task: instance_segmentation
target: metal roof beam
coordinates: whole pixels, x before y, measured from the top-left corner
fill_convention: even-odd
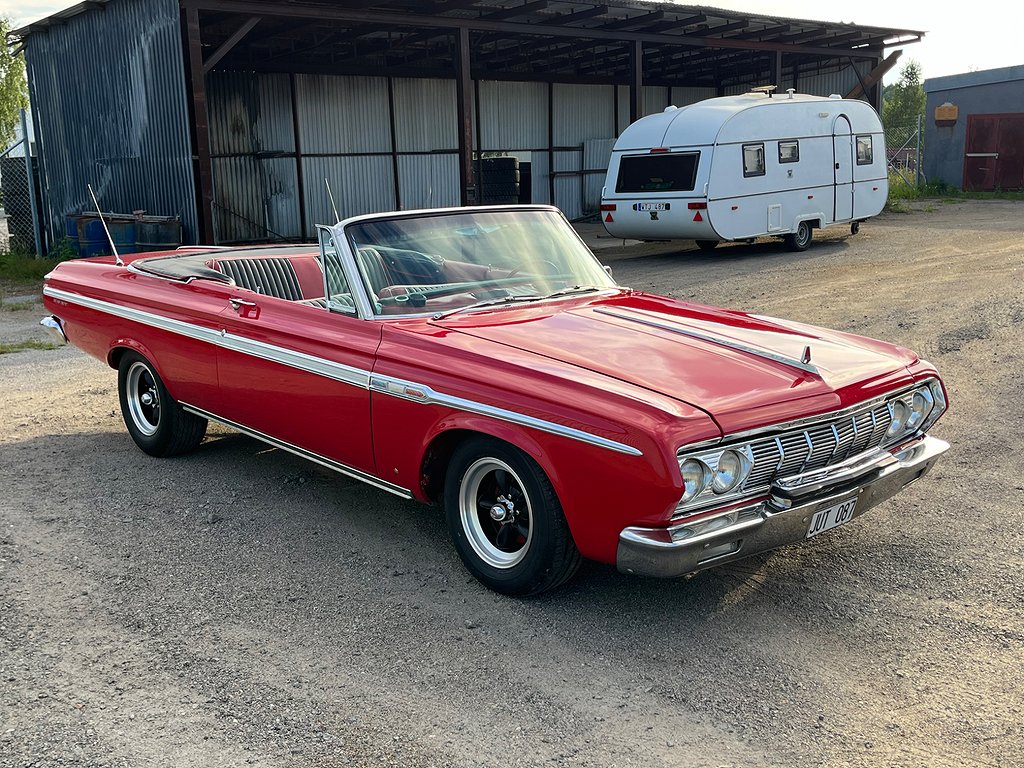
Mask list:
[[[208,72],[263,19],[258,16],[253,16],[246,20],[229,36],[227,40],[223,43],[208,57],[203,61],[202,70],[204,75]]]
[[[244,15],[305,17],[389,26],[454,29],[463,28],[474,30],[533,36],[544,35],[600,40],[635,41],[665,45],[779,51],[786,53],[812,53],[830,56],[846,54],[849,49],[814,48],[759,41],[745,41],[706,37],[609,30],[602,28],[583,28],[476,19],[467,19],[414,14],[404,16],[396,13],[288,3],[284,4],[265,1],[249,2],[241,0],[181,0],[182,6],[188,9],[235,12]]]
[[[494,20],[499,20],[528,15],[533,12],[546,9],[549,5],[549,0],[534,0],[534,2],[528,2],[518,6],[513,6],[485,14],[482,18]]]
[[[665,15],[665,11],[657,11],[633,17],[628,17],[608,22],[595,29],[608,30],[614,30],[627,29],[652,23],[664,19]]]
[[[602,16],[608,13],[608,6],[599,5],[591,8],[572,12],[561,16],[551,17],[542,22],[537,26],[550,25],[563,25]]]

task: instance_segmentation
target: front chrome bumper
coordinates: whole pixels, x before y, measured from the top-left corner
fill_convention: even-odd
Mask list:
[[[853,516],[858,516],[891,497],[926,473],[949,447],[945,441],[926,435],[900,447],[895,453],[885,451],[847,467],[838,475],[827,479],[817,476],[803,478],[804,482],[789,482],[772,486],[772,497],[760,502],[663,528],[626,527],[620,534],[617,555],[617,566],[620,571],[632,574],[660,577],[677,577],[803,540],[807,537],[810,521],[816,512],[855,497],[857,501]]]

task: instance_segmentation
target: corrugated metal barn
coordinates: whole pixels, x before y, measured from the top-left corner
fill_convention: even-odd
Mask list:
[[[316,224],[335,220],[325,179],[329,182],[341,214],[495,201],[488,177],[501,179],[500,199],[556,204],[572,219],[595,210],[612,143],[624,127],[642,115],[770,83],[807,93],[861,96],[879,106],[881,78],[900,54],[885,49],[921,39],[922,32],[761,16],[701,7],[622,0],[598,3],[537,0],[382,0],[365,4],[343,2],[242,2],[238,0],[91,0],[14,32],[14,44],[25,49],[50,238],[60,238],[66,216],[90,208],[85,185],[91,182],[106,209],[182,216],[186,242],[232,242],[309,239]]]

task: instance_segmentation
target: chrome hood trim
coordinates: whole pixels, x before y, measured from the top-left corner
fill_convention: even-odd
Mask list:
[[[807,362],[763,348],[743,343],[731,338],[696,330],[670,321],[663,316],[636,309],[616,310],[601,307],[592,310],[596,313],[610,316],[650,327],[722,346],[792,367],[808,373],[820,376],[819,369],[809,361],[809,353]]]

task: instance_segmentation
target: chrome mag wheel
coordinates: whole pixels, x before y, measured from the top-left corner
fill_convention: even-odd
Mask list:
[[[154,374],[146,364],[140,361],[135,361],[128,369],[126,380],[126,392],[128,409],[133,422],[139,431],[146,436],[153,436],[157,431],[160,424],[161,408],[159,388]]]
[[[510,466],[497,458],[484,457],[470,464],[463,474],[458,501],[460,520],[468,542],[478,557],[488,565],[498,569],[508,569],[517,565],[526,557],[533,539],[533,510],[523,482]]]

